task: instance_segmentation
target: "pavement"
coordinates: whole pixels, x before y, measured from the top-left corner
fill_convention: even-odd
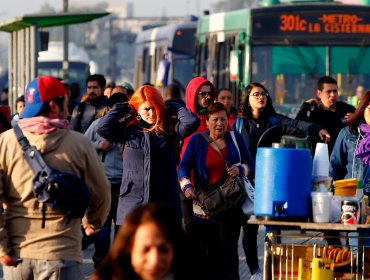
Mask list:
[[[88,248],[83,251],[83,267],[84,279],[88,279],[89,275],[93,272],[94,268],[93,265],[92,256],[94,252],[94,246],[90,245]],[[241,243],[241,238],[239,241],[239,269],[240,279],[249,280],[251,276],[245,260],[245,255]],[[263,228],[264,227],[260,226],[258,238],[258,251],[260,268],[263,269],[263,251],[264,241]],[[3,280],[2,266],[0,266],[0,280]]]

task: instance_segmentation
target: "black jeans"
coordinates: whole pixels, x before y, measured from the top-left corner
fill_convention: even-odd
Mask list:
[[[249,224],[247,224],[247,218],[244,216],[242,223],[242,227],[243,231],[242,236],[242,242],[243,248],[245,255],[247,264],[249,268],[251,274],[252,274],[257,270],[259,269],[258,255],[257,246],[257,237],[258,233],[259,225]]]
[[[240,233],[241,223],[241,209],[233,209],[211,222],[201,222],[195,221],[193,227],[193,233],[192,238],[193,250],[195,257],[193,264],[197,266],[195,271],[198,271],[199,279],[226,280],[239,280],[239,266],[238,245],[238,241]]]

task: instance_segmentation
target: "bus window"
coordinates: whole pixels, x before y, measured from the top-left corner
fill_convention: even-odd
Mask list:
[[[207,76],[210,81],[214,83],[218,82],[217,81],[217,59],[216,55],[217,45],[217,34],[212,34],[208,43],[208,48],[209,54],[208,52],[207,67]],[[218,85],[216,84],[215,86],[217,87]]]
[[[149,82],[150,80],[151,60],[150,62],[151,57],[149,54],[149,49],[147,48],[146,47],[143,51],[143,61],[142,65],[143,81],[145,82]]]
[[[179,58],[174,60],[173,63],[173,81],[180,85],[184,90],[189,82],[193,77],[192,73],[194,68],[194,63],[195,63],[194,59],[190,59],[186,57],[183,59]]]
[[[175,33],[172,49],[172,51],[178,53],[183,54],[194,55],[195,53],[195,30],[193,29],[177,29]]]
[[[325,74],[326,64],[325,58],[326,54],[326,47],[316,46],[309,47],[301,46],[257,46],[253,48],[252,63],[254,69],[252,72],[252,80],[263,82],[270,90],[273,94],[272,97],[274,102],[278,104],[299,104],[305,99],[314,97],[317,78]]]
[[[69,84],[73,83],[77,83],[80,85],[82,94],[86,91],[86,87],[85,83],[87,76],[90,76],[89,64],[82,62],[78,62],[70,61],[69,64],[68,76],[68,80]],[[38,76],[44,75],[48,75],[59,78],[63,77],[62,61],[47,61],[43,62],[38,62]]]
[[[199,72],[199,76],[206,77],[207,72],[207,68],[208,50],[208,45],[207,43],[205,44],[201,44],[200,47],[200,61]]]
[[[136,63],[135,66],[135,73],[136,83],[140,85],[142,85],[143,84],[141,72],[141,69],[143,69],[143,66],[142,59],[137,59],[135,63]]]
[[[228,86],[228,82],[229,76],[228,78],[229,73],[228,69],[229,63],[229,54],[227,50],[226,44],[227,43],[224,42],[217,44],[217,78],[215,82],[218,88],[219,86],[217,85],[223,85]]]

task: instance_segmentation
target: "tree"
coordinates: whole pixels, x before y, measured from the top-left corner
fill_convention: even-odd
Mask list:
[[[56,11],[54,7],[53,7],[49,4],[45,2],[42,7],[41,7],[39,12],[42,13],[56,13]]]

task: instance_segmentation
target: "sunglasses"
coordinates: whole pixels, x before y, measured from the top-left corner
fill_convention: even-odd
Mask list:
[[[207,96],[211,97],[209,98],[213,97],[213,92],[209,91],[202,91],[198,92],[198,95],[202,97],[203,98],[205,98]]]

